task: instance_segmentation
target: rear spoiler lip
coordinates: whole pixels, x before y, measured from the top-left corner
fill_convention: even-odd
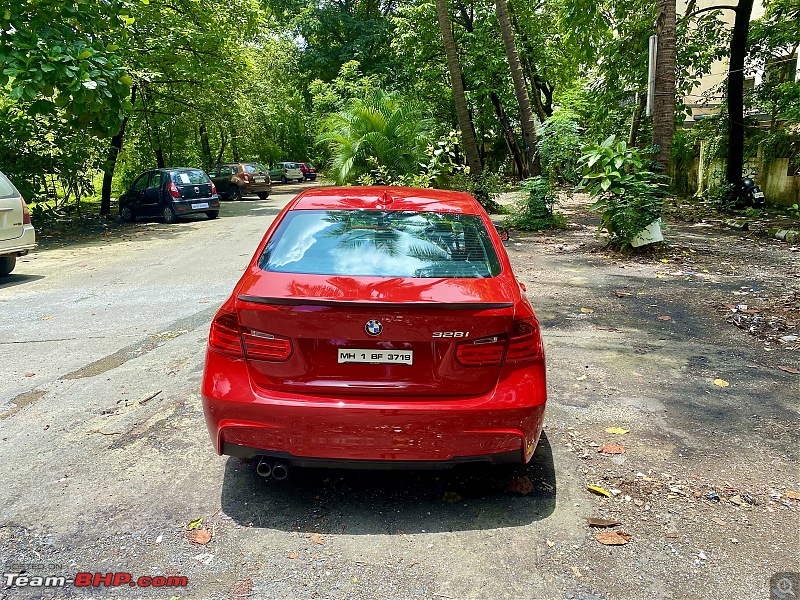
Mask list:
[[[358,301],[319,299],[267,297],[244,295],[237,295],[238,300],[259,304],[283,305],[288,306],[322,306],[355,307],[381,309],[420,308],[428,308],[452,310],[485,310],[509,308],[514,307],[514,302],[462,302],[454,303],[432,302],[392,302]]]

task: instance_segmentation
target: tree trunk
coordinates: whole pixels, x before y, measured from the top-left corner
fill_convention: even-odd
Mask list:
[[[199,129],[200,134],[202,151],[205,162],[206,170],[207,171],[211,170],[215,166],[213,163],[213,159],[209,142],[207,129],[205,123],[201,122]]]
[[[494,106],[500,125],[503,130],[505,139],[509,150],[513,157],[514,163],[516,166],[516,173],[519,173],[521,179],[523,177],[524,169],[522,154],[515,138],[514,132],[509,122],[505,112],[496,93],[493,90],[490,94],[491,101]]]
[[[447,59],[457,116],[462,136],[462,140],[467,163],[473,176],[479,176],[483,170],[478,150],[473,126],[466,102],[460,66],[454,39],[451,28],[447,0],[436,0],[437,13]]]
[[[747,51],[747,40],[749,29],[749,23],[753,4],[753,0],[739,0],[735,15],[735,19],[730,48],[730,55],[728,79],[728,152],[726,174],[726,182],[738,187],[741,181],[744,161],[744,104],[743,99],[744,77],[744,64]]]
[[[676,25],[676,0],[658,0],[658,8],[657,31],[658,35],[653,112],[653,143],[659,148],[655,160],[663,173],[667,172],[669,166],[675,119],[675,89],[676,55],[675,39]]]
[[[224,151],[227,145],[227,135],[224,129],[220,128],[220,134],[221,138],[220,147],[219,151],[217,155],[215,164],[220,164],[224,153]]]
[[[637,92],[636,97],[637,103],[632,115],[631,126],[628,141],[628,146],[631,147],[635,146],[637,141],[642,115],[646,108],[647,94],[641,92]]]
[[[233,161],[236,163],[240,162],[239,155],[238,145],[236,139],[235,133],[232,131],[230,132],[231,148],[233,157]]]
[[[526,146],[525,150],[526,154],[527,170],[532,175],[539,175],[541,171],[538,158],[535,125],[531,104],[524,76],[517,51],[512,28],[505,0],[496,0],[496,9],[511,74],[520,111],[521,125]]]
[[[122,147],[125,129],[130,116],[126,115],[121,124],[118,133],[113,136],[110,143],[104,168],[103,180],[101,192],[101,197],[100,216],[109,215],[111,211],[111,196],[113,177],[117,159]],[[136,97],[136,86],[131,87],[131,106],[135,105]]]

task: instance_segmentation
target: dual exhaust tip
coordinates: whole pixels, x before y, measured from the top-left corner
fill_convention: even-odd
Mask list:
[[[263,478],[267,478],[271,477],[276,480],[280,481],[284,480],[288,477],[289,467],[285,462],[272,460],[267,457],[261,456],[256,468],[257,474]]]

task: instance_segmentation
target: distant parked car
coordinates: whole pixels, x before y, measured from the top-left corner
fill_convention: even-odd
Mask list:
[[[305,179],[298,163],[292,162],[277,162],[269,169],[269,174],[273,181],[279,180],[283,183],[287,183],[292,180],[301,182]]]
[[[148,171],[140,175],[119,199],[119,214],[124,221],[133,221],[139,216],[162,217],[166,223],[174,223],[181,217],[189,214],[204,213],[211,219],[217,218],[220,206],[215,184],[211,181],[206,173],[199,169],[189,168],[173,168]]]
[[[263,165],[253,162],[246,163],[230,163],[218,165],[208,173],[212,181],[216,186],[220,195],[234,201],[241,199],[243,196],[255,194],[262,200],[269,197],[271,190],[271,181],[269,173]]]
[[[0,171],[0,276],[5,276],[11,273],[15,267],[17,257],[25,255],[36,246],[35,241],[35,232],[27,205],[18,190],[4,174]]]
[[[316,180],[317,176],[317,170],[312,163],[299,163],[302,174],[303,173],[305,180]]]

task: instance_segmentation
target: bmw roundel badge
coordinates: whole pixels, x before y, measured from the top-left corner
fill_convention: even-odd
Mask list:
[[[368,321],[365,326],[365,329],[368,334],[372,336],[378,336],[382,331],[383,327],[381,322],[377,320],[373,319]]]

